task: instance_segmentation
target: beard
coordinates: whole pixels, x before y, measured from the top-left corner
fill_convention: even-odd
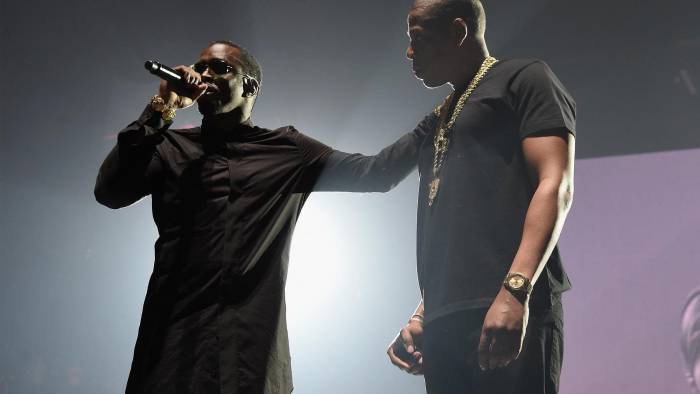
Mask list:
[[[217,96],[206,96],[206,95],[197,100],[198,108],[200,114],[205,115],[213,115],[222,112],[226,104],[222,102]]]

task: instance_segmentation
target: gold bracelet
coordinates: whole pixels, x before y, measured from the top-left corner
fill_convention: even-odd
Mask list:
[[[167,106],[163,111],[161,116],[163,120],[167,121],[171,121],[175,118],[176,112],[176,108],[173,106]]]
[[[175,106],[167,104],[163,98],[157,95],[154,95],[151,100],[150,105],[153,110],[161,113],[161,119],[168,121],[172,121],[175,117],[177,108]]]

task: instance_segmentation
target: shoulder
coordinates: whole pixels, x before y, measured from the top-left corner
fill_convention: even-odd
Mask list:
[[[496,69],[503,79],[507,80],[509,84],[511,84],[523,78],[556,78],[554,73],[546,62],[540,59],[534,58],[517,58],[513,59],[507,59],[499,61]]]
[[[298,140],[303,136],[293,125],[288,125],[280,127],[273,129],[265,129],[270,136],[274,138],[283,140],[288,141],[296,145],[298,144]]]
[[[288,125],[272,129],[256,127],[256,134],[255,142],[260,145],[272,146],[299,149],[303,147],[303,146],[310,138],[298,131],[298,129],[291,125]]]
[[[569,101],[573,101],[573,99],[564,85],[547,63],[541,59],[531,58],[506,60],[504,66],[509,69],[510,73],[508,77],[508,89],[515,94],[523,94],[527,95],[534,92],[550,92],[555,91],[565,95]]]
[[[295,126],[291,125],[288,125],[277,128],[272,131],[281,135],[294,136],[300,135],[301,134],[297,128]]]
[[[312,138],[299,131],[294,125],[288,125],[275,129],[274,132],[293,141],[298,144],[308,140],[312,140]]]
[[[253,130],[252,135],[256,136],[256,139],[265,140],[271,140],[289,137],[288,126],[281,127],[273,129],[257,126],[252,127]]]
[[[546,64],[543,60],[536,58],[512,58],[508,59],[503,59],[498,62],[499,69],[509,70],[516,72],[534,64]]]
[[[197,139],[201,137],[201,131],[200,127],[191,127],[193,128],[173,129],[169,129],[165,132],[170,135],[175,136],[182,138]]]
[[[300,150],[305,161],[315,161],[316,159],[325,157],[331,153],[334,150],[329,146],[312,137],[305,135],[293,126],[289,125],[282,128],[283,132],[287,134],[295,146]]]

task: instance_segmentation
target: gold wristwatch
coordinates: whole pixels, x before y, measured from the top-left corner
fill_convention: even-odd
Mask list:
[[[518,272],[511,272],[507,274],[507,275],[502,285],[512,294],[518,298],[526,298],[532,291],[533,287],[529,278]]]

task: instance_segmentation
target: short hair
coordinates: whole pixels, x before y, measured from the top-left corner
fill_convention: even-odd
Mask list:
[[[689,384],[700,390],[700,382],[695,382],[693,376],[694,365],[700,361],[700,287],[691,293],[683,309],[681,323],[681,349],[686,366],[686,371]]]
[[[425,15],[426,19],[426,23],[441,28],[446,28],[454,19],[459,18],[464,19],[470,35],[477,37],[483,37],[486,29],[486,17],[484,8],[480,0],[418,0],[415,4],[424,4],[426,7]]]
[[[260,66],[258,62],[254,56],[244,47],[229,40],[217,40],[210,42],[209,47],[210,47],[216,44],[220,44],[227,45],[234,48],[238,50],[240,54],[239,59],[244,72],[250,76],[256,79],[259,85],[262,85],[262,71]]]

